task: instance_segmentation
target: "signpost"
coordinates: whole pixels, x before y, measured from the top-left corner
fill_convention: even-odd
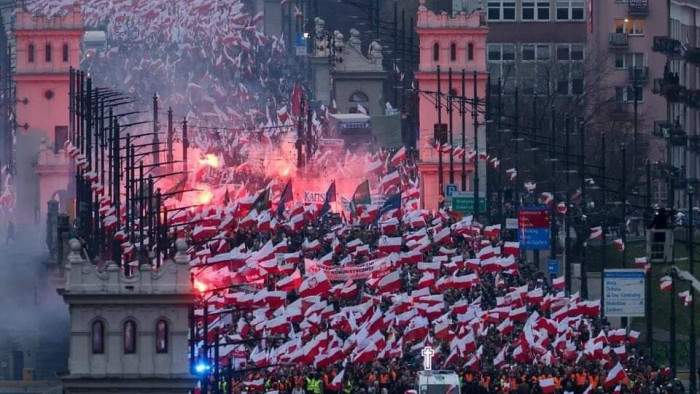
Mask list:
[[[543,205],[536,205],[538,206],[521,207],[518,213],[518,236],[521,249],[526,250],[548,250],[550,243],[550,222],[549,211],[547,207]]]
[[[445,200],[448,204],[452,202],[452,198],[455,194],[456,191],[457,193],[458,188],[456,184],[446,184],[445,187],[445,191],[444,196],[445,194]]]
[[[467,192],[455,191],[452,195],[452,210],[460,212],[464,214],[469,214],[473,212],[474,206],[474,192]],[[486,199],[484,195],[480,193],[479,200],[478,209],[478,213],[486,213]]]
[[[516,230],[518,227],[518,219],[516,218],[506,218],[505,227],[507,229]]]
[[[645,273],[644,269],[605,269],[603,274],[604,284],[604,315],[607,317],[645,317]]]
[[[558,259],[549,259],[548,262],[548,273],[553,276],[554,276],[558,275],[559,271],[559,263]]]

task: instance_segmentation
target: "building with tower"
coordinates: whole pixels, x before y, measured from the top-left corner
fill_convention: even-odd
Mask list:
[[[474,99],[475,92],[481,103],[485,102],[488,77],[486,69],[486,42],[489,31],[483,14],[480,10],[470,13],[460,12],[451,17],[445,10],[437,14],[427,9],[425,0],[421,0],[418,12],[417,27],[420,57],[419,67],[415,77],[418,82],[418,91],[419,126],[417,147],[419,151],[419,166],[422,206],[427,209],[437,209],[444,192],[444,184],[455,183],[461,187],[462,171],[461,159],[453,158],[454,180],[450,181],[450,154],[442,154],[442,166],[439,165],[440,154],[434,147],[436,141],[455,147],[464,147],[465,151],[485,151],[484,105],[479,103],[476,120],[477,139],[475,135],[474,120],[470,104],[466,105],[465,121],[460,117],[459,98],[464,96],[468,100]],[[466,166],[464,190],[474,191],[474,162],[469,161]],[[486,177],[485,162],[476,161],[479,165],[479,196],[486,195]],[[448,105],[448,95],[452,95],[452,106]],[[452,82],[449,81],[449,70],[452,70]],[[439,168],[442,167],[442,183],[439,174]],[[465,76],[463,85],[462,78],[463,69]],[[435,132],[441,130],[442,134]]]
[[[101,270],[85,257],[79,240],[71,239],[70,253],[66,267],[66,280],[64,288],[57,290],[69,307],[71,313],[69,372],[62,379],[67,393],[140,393],[145,392],[166,394],[187,393],[194,387],[196,380],[190,373],[188,358],[188,341],[189,315],[194,299],[189,271],[189,259],[186,253],[187,245],[183,239],[176,241],[177,254],[173,260],[167,260],[158,268],[143,263],[131,276],[125,276],[121,268],[111,261]]]
[[[17,186],[18,208],[22,210],[16,213],[18,223],[43,223],[47,209],[47,201],[59,195],[64,195],[68,185],[68,162],[61,151],[69,133],[69,118],[67,109],[69,105],[69,71],[71,67],[78,68],[81,54],[80,50],[83,33],[83,22],[79,4],[75,4],[71,12],[66,15],[33,15],[20,8],[16,10],[13,30],[16,58],[14,81],[16,88],[16,133],[15,158],[17,178],[22,180]]]

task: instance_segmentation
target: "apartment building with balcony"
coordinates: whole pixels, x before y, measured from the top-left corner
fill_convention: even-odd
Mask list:
[[[603,86],[614,103],[614,111],[622,122],[621,132],[634,133],[634,117],[635,85],[637,94],[637,130],[639,141],[649,140],[648,144],[639,144],[637,154],[654,162],[666,160],[665,142],[656,136],[661,126],[659,122],[666,120],[666,101],[661,97],[653,93],[653,78],[663,73],[666,62],[665,56],[652,51],[654,36],[666,34],[668,24],[668,13],[666,1],[646,0],[596,0],[589,9],[588,40],[587,46],[590,56],[596,57],[606,64]],[[657,203],[666,201],[666,188],[664,180],[660,179],[652,183],[653,201]]]

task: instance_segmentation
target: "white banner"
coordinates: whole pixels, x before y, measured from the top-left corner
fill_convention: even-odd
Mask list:
[[[388,258],[384,257],[379,259],[373,260],[359,265],[327,267],[310,259],[305,259],[305,275],[309,276],[313,275],[322,269],[330,281],[345,281],[349,279],[356,280],[371,278],[374,271],[387,270],[391,268],[391,263]]]

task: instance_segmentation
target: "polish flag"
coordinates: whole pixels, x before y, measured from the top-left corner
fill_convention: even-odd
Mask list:
[[[378,245],[378,249],[383,252],[388,254],[391,253],[398,253],[401,251],[402,237],[390,237],[384,236],[379,239]]]
[[[691,305],[692,303],[692,296],[688,290],[681,292],[678,294],[685,307],[687,307]]]
[[[391,159],[391,163],[396,167],[404,161],[406,157],[406,150],[405,146],[402,146],[394,155]]]
[[[667,291],[671,290],[673,286],[673,282],[671,277],[667,275],[660,278],[661,283],[660,284],[660,289],[663,291]]]
[[[484,237],[491,238],[495,238],[499,237],[501,229],[501,225],[499,223],[498,225],[494,225],[485,227],[484,230]]]
[[[615,330],[610,330],[608,333],[608,340],[611,342],[622,342],[625,340],[626,336],[626,329],[622,328]]]
[[[301,275],[299,269],[296,269],[291,275],[282,279],[277,282],[277,289],[283,291],[289,291],[298,289],[302,282]]]
[[[395,270],[381,278],[378,283],[378,293],[382,294],[385,293],[398,293],[401,288],[401,283],[400,270]]]
[[[418,289],[427,288],[433,287],[435,284],[435,275],[434,275],[430,272],[424,272],[418,283],[417,287]]]
[[[527,316],[527,311],[525,306],[516,309],[512,309],[509,313],[509,317],[513,322],[525,321]]]
[[[552,286],[555,290],[556,289],[560,290],[565,288],[565,277],[563,276],[555,278],[552,281]]]
[[[603,235],[603,231],[601,226],[597,226],[599,227],[594,227],[590,229],[591,231],[590,238],[592,241],[596,241],[601,240]]]
[[[319,270],[319,272],[303,281],[300,286],[299,291],[300,297],[305,297],[318,295],[319,296],[326,294],[331,288],[330,283],[323,270]]]
[[[620,251],[624,251],[625,249],[625,245],[622,239],[620,238],[614,240],[614,247]]]
[[[527,192],[531,192],[535,190],[536,188],[536,183],[532,182],[526,182],[525,181],[524,186]]]
[[[344,378],[344,374],[345,370],[343,369],[332,381],[328,386],[328,390],[329,389],[333,391],[341,392],[340,391],[342,387],[342,383]]]
[[[644,269],[646,274],[648,274],[649,273],[651,269],[651,265],[647,262],[647,257],[639,257],[635,258],[635,268],[639,268]]]
[[[505,242],[503,250],[503,254],[505,255],[509,255],[518,256],[519,254],[519,242]]]
[[[261,378],[256,380],[246,381],[243,382],[244,386],[245,386],[252,390],[262,390],[264,387],[264,380],[265,379]]]
[[[630,332],[628,336],[628,339],[631,345],[635,345],[637,342],[640,332],[634,331],[635,330],[630,330]]]
[[[517,172],[514,167],[510,169],[506,170],[506,174],[508,177],[510,181],[515,181],[517,177]]]
[[[445,244],[450,245],[450,247],[453,243],[452,239],[450,236],[450,229],[449,227],[445,227],[437,233],[435,234],[434,239],[434,243],[438,245]]]
[[[555,391],[555,387],[554,378],[550,378],[546,379],[543,379],[539,380],[539,385],[542,393],[545,394],[554,393]]]
[[[605,388],[609,390],[612,386],[622,381],[627,377],[622,366],[619,361],[616,366],[612,368],[606,376],[604,384]]]

